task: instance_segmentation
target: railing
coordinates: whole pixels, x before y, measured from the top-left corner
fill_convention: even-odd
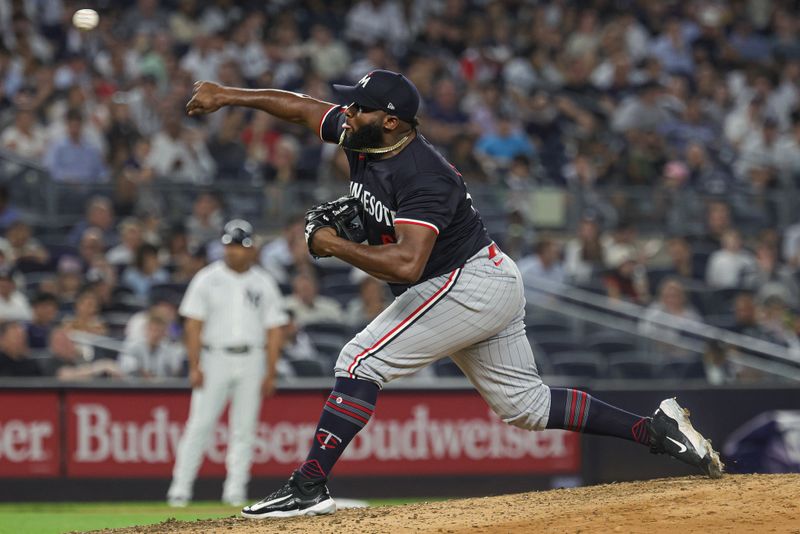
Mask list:
[[[573,232],[582,215],[589,210],[601,217],[604,227],[609,228],[623,218],[634,221],[641,233],[695,234],[703,231],[707,201],[718,197],[704,195],[688,189],[671,192],[661,186],[611,186],[582,189],[577,188],[535,187],[509,190],[504,184],[488,185],[475,183],[466,176],[469,190],[490,231],[496,239],[502,240],[506,235],[535,228]],[[347,184],[328,181],[313,183],[296,182],[286,186],[262,185],[232,181],[219,181],[207,187],[157,180],[152,187],[153,196],[161,200],[164,219],[170,220],[184,217],[191,212],[192,202],[200,190],[210,189],[218,192],[227,215],[247,217],[262,230],[273,231],[283,226],[289,217],[303,211],[313,203],[331,199],[346,192]],[[66,184],[52,181],[44,168],[0,148],[0,180],[11,184],[12,202],[25,212],[37,227],[54,228],[71,225],[82,217],[86,200],[93,195],[114,196],[112,184]],[[771,226],[782,228],[796,222],[794,189],[768,191],[763,194],[752,194],[738,189],[725,197],[745,232]],[[509,217],[512,212],[519,213],[518,217]]]
[[[638,327],[646,308],[630,302],[615,300],[578,288],[541,279],[526,286],[527,300],[530,309],[563,315],[579,322],[585,322],[626,333],[646,342],[641,344],[641,351],[652,354],[654,359],[662,357],[657,350],[653,351],[647,342],[653,342],[678,348],[702,356],[709,341],[720,342],[737,350],[729,352],[728,358],[733,363],[765,373],[779,379],[788,379],[800,382],[800,355],[791,354],[787,348],[775,343],[725,330],[702,322],[673,318],[664,313],[647,320],[662,328],[642,330]]]

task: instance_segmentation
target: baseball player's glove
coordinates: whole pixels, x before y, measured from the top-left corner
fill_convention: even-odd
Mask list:
[[[305,238],[309,251],[313,257],[317,258],[321,257],[314,252],[311,246],[311,241],[315,232],[321,228],[326,227],[334,228],[338,236],[357,243],[363,242],[367,237],[362,218],[363,206],[357,198],[350,196],[343,196],[336,200],[324,203],[314,207],[307,211],[305,217]]]

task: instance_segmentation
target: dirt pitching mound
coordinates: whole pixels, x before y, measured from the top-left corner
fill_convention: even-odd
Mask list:
[[[470,499],[346,510],[329,516],[255,521],[238,518],[189,522],[167,521],[158,525],[105,531],[116,534],[140,532],[164,534],[222,532],[234,534],[245,533],[318,534],[411,533],[586,533],[613,532],[654,534],[688,532],[705,533],[736,532],[800,534],[800,475],[730,475],[718,480],[696,477],[676,478]]]

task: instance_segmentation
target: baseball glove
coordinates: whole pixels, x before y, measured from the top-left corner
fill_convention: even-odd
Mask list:
[[[362,217],[363,207],[361,203],[357,198],[350,196],[343,196],[336,200],[324,203],[314,207],[307,211],[305,217],[305,238],[309,251],[314,258],[323,257],[316,254],[312,248],[311,244],[314,233],[321,228],[326,227],[334,228],[338,236],[357,243],[363,242],[366,238],[366,233]]]

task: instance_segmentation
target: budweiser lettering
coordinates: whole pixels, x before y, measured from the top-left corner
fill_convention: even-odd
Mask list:
[[[5,460],[12,463],[31,462],[41,462],[47,460],[48,456],[45,446],[45,439],[53,435],[53,425],[48,421],[26,421],[13,419],[4,422],[0,420],[0,460]]]
[[[537,459],[560,458],[569,453],[564,431],[530,432],[506,425],[489,411],[483,416],[466,419],[448,419],[432,417],[428,406],[420,404],[411,407],[411,415],[403,419],[375,419],[360,432],[342,457],[346,461],[398,461],[512,459],[533,458]],[[146,421],[116,421],[110,410],[101,403],[73,405],[76,424],[76,443],[72,458],[78,462],[94,463],[112,461],[118,463],[169,463],[173,461],[185,421],[172,419],[166,406],[158,406],[152,409]],[[271,462],[294,464],[304,460],[316,430],[315,423],[282,421],[274,424],[263,422],[259,424],[254,449],[255,463]],[[219,422],[206,452],[213,463],[224,463],[228,436],[227,424]],[[9,443],[21,443],[34,430],[19,430],[7,431]]]

